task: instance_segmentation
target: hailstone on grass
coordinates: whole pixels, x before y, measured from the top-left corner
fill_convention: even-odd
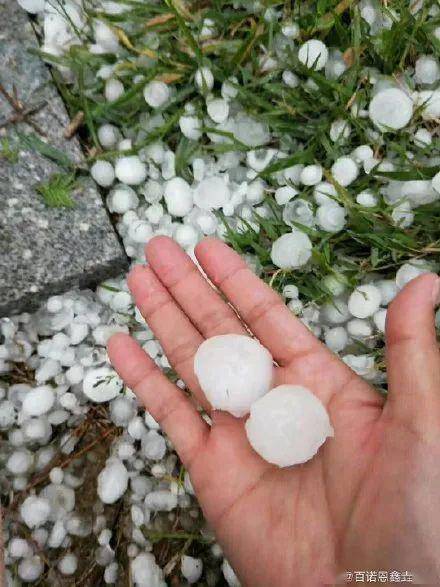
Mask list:
[[[210,91],[214,85],[214,79],[213,75],[211,71],[208,67],[202,67],[196,71],[195,78],[195,84],[198,90],[203,93]]]
[[[213,176],[202,180],[195,189],[194,194],[194,203],[200,208],[206,210],[213,210],[221,208],[227,204],[231,198],[229,187],[222,177],[217,176]]]
[[[148,105],[153,108],[159,108],[165,104],[169,100],[170,96],[170,89],[163,81],[153,80],[146,85],[143,91],[144,98]]]
[[[229,412],[238,418],[247,414],[252,404],[269,390],[272,378],[272,357],[268,350],[256,340],[245,335],[227,334],[212,337],[204,341],[197,350],[194,360],[194,370],[202,389],[213,408]]]
[[[107,161],[101,160],[97,160],[92,166],[90,170],[91,175],[95,182],[102,187],[109,187],[113,182],[115,178],[115,171],[111,163]]]
[[[339,157],[332,166],[331,171],[333,177],[337,183],[345,187],[351,184],[358,177],[359,171],[358,166],[352,158],[348,157]]]
[[[348,308],[350,313],[357,318],[361,318],[362,319],[371,316],[379,309],[381,301],[381,294],[379,289],[373,285],[369,284],[365,285],[362,285],[356,288],[351,295],[348,302]]]
[[[327,411],[319,399],[309,390],[304,387],[296,385],[280,385],[255,402],[251,407],[250,416],[245,425],[247,437],[254,450],[267,461],[281,467],[285,467],[306,462],[314,456],[327,437],[333,436],[333,431]]]
[[[295,229],[293,232],[285,234],[280,237],[273,243],[271,251],[271,257],[273,264],[282,269],[290,269],[300,267],[306,264],[310,258],[312,253],[312,244],[307,234]]]
[[[420,84],[425,84],[430,85],[436,83],[440,78],[440,65],[438,60],[434,57],[430,55],[421,55],[417,60],[415,64],[415,80]]]
[[[344,207],[339,205],[336,202],[332,201],[330,203],[319,206],[316,217],[318,225],[325,231],[335,233],[343,229],[346,223],[346,211]]]
[[[138,185],[145,181],[147,174],[147,169],[145,164],[136,154],[131,156],[121,157],[116,161],[115,170],[116,177],[123,183],[129,185]]]
[[[324,68],[327,62],[329,55],[327,47],[322,41],[315,39],[311,39],[300,47],[298,54],[299,61],[309,68],[318,71]]]
[[[174,177],[168,181],[165,185],[164,195],[167,206],[168,212],[174,216],[183,217],[189,213],[193,206],[193,196],[191,188],[185,180],[179,177]]]
[[[380,130],[385,131],[388,129],[397,130],[405,127],[411,119],[413,112],[413,103],[410,97],[402,90],[398,88],[387,88],[377,93],[369,104],[369,115],[371,120]]]

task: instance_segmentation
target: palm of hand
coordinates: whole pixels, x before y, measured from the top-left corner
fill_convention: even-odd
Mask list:
[[[397,569],[403,560],[410,570],[436,576],[437,569],[428,552],[422,566],[411,545],[418,544],[413,538],[409,547],[393,541],[391,533],[408,531],[408,499],[414,492],[428,500],[440,483],[420,486],[416,477],[403,485],[405,471],[413,465],[425,479],[432,476],[429,460],[435,460],[440,450],[427,429],[411,422],[412,404],[405,400],[403,407],[392,398],[385,408],[379,395],[323,346],[290,313],[275,294],[247,269],[241,259],[220,242],[207,239],[198,250],[198,258],[209,277],[226,295],[261,342],[270,349],[279,364],[274,373],[274,383],[301,384],[311,389],[327,407],[336,435],[322,447],[317,456],[304,465],[280,469],[264,461],[250,448],[244,429],[244,422],[222,412],[212,412],[213,427],[207,427],[188,400],[165,379],[134,341],[123,335],[117,335],[110,341],[109,352],[113,363],[128,385],[133,388],[172,439],[187,469],[204,512],[227,556],[245,584],[253,587],[330,584],[343,569]],[[195,378],[192,367],[194,353],[204,338],[228,332],[247,333],[242,324],[232,310],[207,283],[184,254],[171,240],[159,237],[147,247],[151,267],[137,267],[130,276],[129,281],[136,303],[161,342],[171,363],[201,404],[208,408]],[[415,296],[425,301],[417,318],[427,329],[422,348],[425,362],[430,361],[427,382],[431,385],[440,372],[440,365],[432,317],[433,303],[430,295],[435,277],[426,275],[400,296],[399,314],[406,302],[410,308]],[[394,361],[393,350],[405,361],[410,356],[414,342],[400,324],[389,316],[390,386],[408,385],[407,371]],[[430,525],[430,534],[440,531],[419,513],[411,510],[411,521]],[[426,443],[429,447],[428,457],[420,458]]]

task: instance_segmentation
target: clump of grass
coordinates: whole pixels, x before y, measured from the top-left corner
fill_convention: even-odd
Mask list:
[[[76,182],[74,174],[58,173],[54,173],[46,182],[38,184],[36,187],[36,191],[40,194],[46,206],[50,208],[72,208],[76,205],[72,195]]]
[[[2,137],[0,140],[0,158],[5,158],[9,163],[14,164],[18,162],[19,156],[19,150],[17,147],[13,146],[11,142],[8,137]]]

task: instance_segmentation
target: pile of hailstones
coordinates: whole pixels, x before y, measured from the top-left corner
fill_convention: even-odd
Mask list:
[[[113,291],[99,286],[96,292],[73,292],[50,298],[38,312],[0,320],[0,374],[7,374],[15,364],[24,363],[35,372],[35,383],[0,384],[0,428],[5,441],[2,446],[1,489],[3,495],[22,495],[16,515],[7,512],[5,522],[5,555],[9,585],[15,585],[13,575],[25,582],[34,582],[44,573],[44,562],[39,552],[43,550],[54,564],[58,576],[73,576],[80,566],[72,541],[93,537],[96,544],[95,561],[103,570],[105,584],[115,584],[120,572],[111,543],[115,530],[104,506],[124,498],[131,515],[131,527],[127,551],[134,583],[153,587],[166,585],[162,570],[157,566],[144,530],[159,531],[156,524],[158,513],[168,516],[170,524],[178,507],[180,521],[188,532],[200,527],[201,517],[188,476],[180,484],[175,475],[177,459],[172,447],[150,414],[140,409],[134,395],[126,389],[109,364],[105,344],[113,332],[130,330],[159,366],[167,367],[168,363],[159,344],[138,313],[130,305],[123,279],[110,281]],[[69,461],[69,454],[74,457],[78,438],[72,433],[84,419],[91,405],[107,401],[109,420],[123,431],[112,443],[108,458],[97,479],[97,493],[92,516],[86,517],[75,510],[76,494],[87,478],[87,457],[73,458],[67,466],[55,466],[48,471],[46,483],[30,490],[28,484],[46,470],[54,458],[61,455],[61,461]],[[215,585],[221,566],[230,586],[239,584],[227,561],[222,559],[222,551],[206,529],[205,538],[211,539],[212,566],[204,572],[207,583]],[[204,570],[202,560],[189,556],[182,556],[180,562],[181,575],[189,584],[198,581]],[[124,299],[128,303],[121,314],[121,303]]]
[[[126,390],[109,364],[104,344],[114,331],[130,331],[160,367],[169,367],[161,348],[133,305],[124,280],[110,280],[95,292],[74,292],[51,298],[36,315],[25,314],[1,321],[0,373],[8,373],[15,363],[24,363],[35,372],[35,384],[0,385],[0,427],[6,440],[2,448],[1,490],[5,494],[21,493],[38,472],[44,470],[56,454],[74,454],[77,438],[70,432],[82,421],[93,403],[107,401],[110,420],[124,431],[112,444],[110,455],[99,476],[93,523],[75,511],[75,493],[85,480],[72,466],[52,468],[45,486],[28,492],[17,513],[30,538],[17,537],[6,520],[5,553],[11,585],[13,572],[24,582],[36,581],[45,570],[40,551],[62,549],[56,570],[63,575],[74,575],[80,562],[70,547],[76,537],[96,536],[96,563],[105,568],[104,581],[109,584],[116,582],[119,569],[111,546],[112,530],[104,506],[124,498],[131,508],[132,529],[127,554],[130,559],[133,581],[140,585],[165,585],[164,575],[156,563],[143,529],[153,528],[157,512],[168,512],[171,518],[176,507],[195,519],[200,516],[188,477],[183,486],[170,478],[176,467],[176,455],[150,415],[141,411],[130,391]],[[95,163],[90,172],[97,183],[108,191],[108,208],[119,215],[117,226],[128,254],[135,262],[142,260],[144,243],[157,233],[171,236],[191,254],[196,243],[205,235],[225,236],[215,212],[221,210],[236,231],[245,228],[243,219],[258,231],[253,212],[265,217],[271,214],[263,199],[271,190],[291,231],[273,243],[271,254],[274,265],[287,270],[306,267],[313,247],[306,233],[294,228],[294,222],[333,233],[343,230],[347,215],[332,184],[324,180],[322,165],[295,165],[273,175],[274,188],[257,176],[269,165],[290,155],[282,150],[264,147],[272,138],[266,126],[245,114],[237,100],[237,80],[224,81],[218,94],[214,90],[214,75],[206,66],[196,73],[194,83],[207,104],[205,120],[200,118],[190,102],[179,122],[181,133],[192,140],[201,139],[203,125],[232,134],[251,149],[247,153],[233,152],[196,158],[192,162],[193,184],[175,175],[175,153],[159,141],[134,154],[123,154],[165,119],[154,110],[164,107],[173,96],[173,88],[156,80],[145,85],[144,95],[149,111],[139,136],[125,136],[113,124],[103,124],[97,131],[102,148],[121,152],[113,163],[103,159]],[[425,124],[440,118],[440,65],[435,57],[423,54],[405,79],[391,80],[373,68],[367,71],[372,96],[368,104],[353,103],[351,115],[371,122],[368,135],[371,141],[335,160],[330,172],[340,185],[348,188],[360,175],[369,176],[373,170],[392,171],[399,156],[389,151],[383,160],[376,159],[372,145],[380,144],[387,130],[409,129],[415,147],[428,147],[434,139]],[[322,307],[302,303],[294,283],[283,291],[288,306],[360,375],[376,383],[384,377],[376,367],[373,354],[354,355],[343,352],[356,340],[373,349],[383,330],[387,305],[408,281],[431,268],[427,263],[415,260],[400,267],[394,280],[376,278],[348,292],[339,280],[330,275],[324,283],[335,299]],[[377,180],[379,189],[353,194],[358,205],[368,208],[378,204],[378,193],[393,208],[393,222],[408,227],[414,220],[413,208],[440,199],[440,173],[431,180],[409,181]],[[43,14],[45,52],[60,55],[78,40],[70,23],[43,0],[20,0],[28,11]],[[336,79],[346,68],[341,53],[312,38],[299,48],[298,56],[304,65],[322,72],[330,79]],[[119,40],[105,23],[95,19],[93,53],[120,53]],[[103,66],[96,74],[105,81],[105,100],[115,101],[126,91],[113,66]],[[201,559],[182,556],[181,573],[188,583],[196,582],[204,571]],[[388,26],[371,2],[360,2],[362,18],[369,23],[372,33]],[[330,140],[343,144],[353,131],[347,121],[336,119],[330,128]],[[85,26],[85,18],[77,2],[66,2],[64,8],[76,30]],[[281,28],[286,41],[293,42],[300,32],[294,22]],[[227,561],[223,558],[222,571],[230,586],[239,584]],[[285,70],[281,78],[288,88],[301,83],[295,73]],[[102,9],[110,14],[126,5],[105,1]],[[206,135],[214,143],[228,140],[225,135],[213,132]],[[265,58],[261,65],[267,70],[277,65],[275,58]],[[221,549],[213,542],[212,556],[221,560]],[[313,203],[299,196],[308,189],[313,195]],[[214,583],[216,578],[205,569],[205,581]],[[439,164],[426,157],[420,161],[425,165]],[[414,123],[413,114],[421,108],[421,116]],[[433,32],[440,39],[440,27]]]

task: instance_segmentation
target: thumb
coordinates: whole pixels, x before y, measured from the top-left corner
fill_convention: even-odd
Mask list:
[[[440,301],[440,278],[433,274],[426,274],[412,281],[399,293],[388,309],[386,325],[386,346],[389,392],[389,399],[384,410],[392,417],[411,427],[419,433],[425,435],[434,429],[437,435],[440,422],[440,354],[436,336],[435,323],[435,307]],[[435,424],[435,428],[430,427],[430,423]]]

